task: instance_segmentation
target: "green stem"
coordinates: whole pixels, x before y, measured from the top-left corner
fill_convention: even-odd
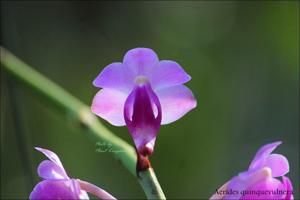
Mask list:
[[[139,176],[138,178],[149,200],[150,199],[166,199],[166,198],[162,190],[154,172],[153,168],[148,168],[148,170],[139,172]]]
[[[94,114],[92,114],[89,107],[73,96],[55,83],[36,71],[28,65],[16,57],[7,50],[1,47],[1,67],[9,73],[14,78],[27,84],[32,90],[41,95],[51,102],[57,109],[70,114],[65,116],[72,116],[73,121],[76,123],[96,141],[100,140],[111,144],[114,148],[122,151],[122,153],[118,152],[112,152],[116,159],[120,160],[124,167],[136,177],[137,177],[148,199],[166,199],[152,168],[142,173],[137,176],[136,171],[136,164],[137,160],[135,151],[133,147],[111,132],[98,121]]]

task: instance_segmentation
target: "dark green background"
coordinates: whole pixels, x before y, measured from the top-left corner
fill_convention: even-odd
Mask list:
[[[92,86],[92,81],[103,68],[111,62],[120,61],[127,50],[137,47],[148,47],[154,49],[161,59],[176,60],[193,78],[187,85],[193,92],[198,102],[197,108],[175,123],[162,127],[157,139],[156,148],[151,160],[166,196],[170,198],[208,198],[220,186],[239,172],[246,170],[257,149],[267,143],[280,140],[284,143],[275,151],[286,156],[290,163],[290,177],[293,183],[297,200],[299,196],[299,88],[298,84],[299,80],[299,3],[295,1],[254,1],[250,2],[210,1],[115,2],[105,1],[60,2],[56,1],[41,2],[1,1],[1,23],[2,45],[39,71],[66,89],[87,104],[91,104],[92,99],[98,89]],[[89,181],[104,188],[119,198],[145,198],[144,194],[135,178],[130,174],[108,153],[96,153],[96,143],[91,141],[59,112],[51,107],[48,103],[22,84],[16,82],[1,69],[1,198],[26,198],[39,179],[36,170],[39,162],[45,158],[32,147],[37,146],[51,149],[59,155],[70,176]],[[125,127],[114,127],[101,120],[108,127],[119,136],[132,143]]]

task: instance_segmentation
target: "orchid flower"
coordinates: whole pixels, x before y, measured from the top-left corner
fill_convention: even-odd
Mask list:
[[[49,160],[45,160],[40,163],[38,167],[38,174],[41,178],[45,179],[36,185],[30,195],[29,199],[34,200],[43,200],[50,199],[48,200],[61,199],[65,200],[78,199],[89,199],[87,192],[89,192],[102,199],[116,199],[112,195],[92,184],[78,179],[69,178],[58,156],[53,152],[49,150],[36,147],[35,149],[39,151],[49,158]]]
[[[265,145],[259,149],[251,163],[248,170],[244,172],[240,173],[225,184],[209,199],[212,200],[258,200],[256,199],[265,200],[293,200],[293,190],[291,182],[288,177],[284,176],[289,172],[289,164],[287,159],[283,155],[277,154],[271,154],[274,149],[282,143],[280,142],[276,142]],[[282,181],[279,180],[275,177],[282,177]]]
[[[169,124],[179,119],[192,109],[196,107],[196,101],[191,91],[183,84],[189,81],[191,78],[182,68],[178,63],[168,60],[159,60],[156,54],[153,50],[146,48],[136,48],[127,52],[124,57],[123,62],[114,62],[105,67],[93,82],[94,86],[102,88],[94,97],[91,109],[94,113],[115,126],[127,126],[136,147],[138,154],[146,156],[151,155],[153,151],[157,134],[161,124]]]

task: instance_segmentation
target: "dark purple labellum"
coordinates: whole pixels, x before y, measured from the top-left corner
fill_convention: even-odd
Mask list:
[[[158,98],[150,86],[149,82],[145,82],[141,84],[137,84],[126,100],[124,108],[124,116],[126,124],[131,135],[134,141],[138,154],[145,156],[152,154],[157,134],[159,130],[161,122],[162,116],[161,106]]]

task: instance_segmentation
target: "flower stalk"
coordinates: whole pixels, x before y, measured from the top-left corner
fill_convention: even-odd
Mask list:
[[[73,96],[55,83],[39,73],[5,49],[1,47],[1,69],[3,69],[15,79],[21,81],[31,88],[34,92],[42,96],[47,100],[52,103],[53,107],[60,111],[67,114],[66,116],[70,116],[74,123],[79,125],[90,137],[96,141],[110,142],[114,147],[123,151],[123,153],[114,153],[115,158],[121,161],[122,165],[137,178],[143,189],[148,199],[166,199],[152,168],[148,168],[147,170],[142,172],[137,175],[136,170],[136,166],[137,160],[135,150],[133,147],[115,135],[102,125],[91,112],[89,107]]]
[[[151,169],[151,167],[144,171],[140,171],[138,174],[139,177],[138,178],[140,183],[142,187],[146,193],[146,195],[148,198],[149,199],[166,199],[166,198],[161,188],[157,178],[152,167]],[[151,190],[148,189],[151,188]]]

